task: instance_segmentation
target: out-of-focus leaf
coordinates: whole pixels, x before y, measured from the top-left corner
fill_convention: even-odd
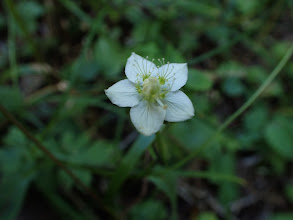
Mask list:
[[[50,176],[47,181],[43,182],[41,182],[39,178],[37,184],[38,189],[43,195],[51,204],[54,207],[64,216],[64,220],[69,218],[75,220],[80,220],[89,219],[84,216],[80,214],[80,213],[75,207],[71,207],[71,205],[67,202],[69,201],[64,200],[54,187],[51,187],[48,183],[49,180],[51,183],[53,178],[51,175],[53,173],[49,173]]]
[[[172,125],[170,129],[172,134],[183,144],[185,148],[192,151],[203,144],[207,139],[211,137],[214,132],[214,129],[199,119],[194,118],[191,120],[187,121],[183,123],[177,123]]]
[[[220,13],[220,10],[222,10],[215,5],[213,5],[203,2],[191,1],[183,0],[181,1],[176,1],[176,4],[175,4],[178,8],[177,10],[181,11],[182,10],[186,12],[186,13],[190,13],[195,14],[193,13],[199,14],[205,16],[216,18]]]
[[[237,62],[233,61],[227,61],[229,62],[225,62],[218,67],[217,72],[219,76],[227,78],[228,77],[236,78],[240,78],[244,76],[245,76],[246,72],[246,68],[241,64]]]
[[[0,97],[1,103],[8,111],[13,112],[17,112],[23,109],[23,99],[21,94],[20,91],[12,87],[0,86]],[[1,119],[3,117],[1,113],[0,115]]]
[[[158,40],[161,26],[159,22],[151,22],[146,20],[142,23],[139,23],[139,24],[135,26],[133,33],[134,40],[136,44],[140,44],[146,42],[146,43],[151,42],[155,42]],[[147,54],[147,56],[152,57],[150,56],[155,55],[157,56],[159,54]],[[145,48],[145,45],[144,46]]]
[[[3,141],[4,146],[0,150],[0,171],[1,175],[0,184],[0,193],[1,197],[0,202],[0,219],[15,219],[17,215],[20,210],[22,203],[29,185],[35,174],[34,155],[30,152],[28,147],[28,143],[24,135],[18,128],[12,127],[4,138]]]
[[[30,150],[27,140],[23,134],[18,128],[14,127],[12,127],[4,138],[4,144],[3,148],[0,149],[0,169],[5,173],[10,173],[19,172],[20,170],[28,168],[32,166],[35,158],[35,154],[33,154]]]
[[[118,147],[113,145],[100,141],[94,144],[90,147],[81,155],[79,156],[83,158],[85,164],[94,165],[96,165],[97,166],[106,164],[113,160],[114,147]]]
[[[147,179],[157,186],[162,192],[164,192],[169,199],[172,207],[172,219],[175,219],[176,217],[177,196],[176,195],[176,182],[177,178],[176,174],[173,170],[169,170],[162,167],[156,167],[153,171],[151,175],[147,177]]]
[[[126,63],[126,59],[125,54],[121,49],[119,44],[115,41],[104,37],[101,37],[97,42],[94,50],[96,61],[105,77],[109,78],[113,78],[119,74],[121,71],[121,76],[123,67]]]
[[[293,201],[293,184],[291,183],[292,184],[288,184],[285,189],[287,197],[292,203]]]
[[[130,219],[133,220],[159,220],[166,219],[167,217],[167,212],[164,206],[161,201],[155,200],[149,199],[151,200],[147,200],[132,207],[132,208],[130,212]]]
[[[271,148],[285,158],[289,159],[293,159],[293,131],[291,127],[290,128],[290,123],[292,123],[292,120],[281,117],[276,117],[270,122],[265,131],[265,137],[267,142]]]
[[[61,139],[49,139],[46,143],[50,150],[60,159],[66,163],[73,165],[76,171],[80,170],[81,176],[84,171],[77,167],[91,166],[95,167],[102,166],[113,166],[117,160],[121,156],[116,149],[117,147],[109,142],[101,140],[93,142],[85,133],[77,135],[73,132],[64,132],[64,133]],[[62,177],[61,177],[61,179],[67,179]],[[86,179],[90,179],[87,176]],[[88,174],[84,174],[85,176]]]
[[[245,87],[241,81],[237,78],[233,78],[228,78],[223,82],[222,87],[223,91],[228,95],[233,97],[242,95],[244,93],[245,89]]]
[[[251,14],[258,10],[259,7],[262,6],[261,2],[256,1],[252,0],[243,1],[241,0],[238,0],[234,1],[236,4],[237,9],[244,14]]]
[[[239,134],[238,136],[238,140],[241,141],[241,146],[247,148],[253,148],[254,146],[254,141],[257,141],[263,138],[265,127],[269,118],[268,110],[267,106],[263,105],[256,105],[256,106],[249,110],[248,111],[244,116],[244,131]]]
[[[265,79],[267,75],[267,72],[263,67],[259,66],[252,66],[250,67],[249,67],[247,71],[247,75],[246,80],[253,83],[257,84],[261,84]]]
[[[6,23],[5,20],[4,16],[1,14],[0,17],[0,30],[4,27]]]
[[[58,173],[58,180],[61,185],[66,189],[69,190],[73,187],[75,182],[74,181],[65,171],[61,170],[59,170]],[[72,171],[78,178],[82,180],[82,181],[85,185],[90,186],[92,178],[92,175],[90,171],[85,169],[72,169]]]
[[[186,60],[185,60],[181,53],[175,48],[174,47],[173,45],[169,44],[168,43],[166,50],[165,55],[164,57],[167,62],[169,61],[171,63],[185,63],[188,61]]]
[[[211,212],[203,212],[205,213],[201,213],[198,217],[191,219],[194,220],[218,220],[217,216],[213,213]]]
[[[0,189],[1,200],[0,201],[0,219],[11,220],[16,219],[18,212],[19,212],[27,191],[29,185],[31,181],[33,176],[32,173],[17,172],[12,174],[2,176],[1,180]]]
[[[151,60],[154,59],[155,64],[156,63],[158,56],[158,54],[161,54],[161,50],[158,47],[156,43],[151,41],[152,42],[148,42],[144,44],[144,47],[137,47],[136,52],[137,50],[137,54],[143,57],[144,57],[148,56],[150,61]]]
[[[123,183],[137,164],[142,154],[150,144],[154,141],[155,137],[154,135],[150,136],[144,136],[140,135],[137,139],[127,154],[125,155],[113,176],[110,183],[108,193],[109,196],[112,197],[117,193]]]
[[[26,27],[26,29],[30,31],[31,32],[35,31],[37,27],[37,18],[44,14],[44,9],[42,5],[35,1],[21,1],[16,5],[17,7],[18,14],[19,14],[23,22]]]
[[[206,91],[210,89],[212,87],[213,83],[212,79],[205,74],[202,73],[197,70],[193,69],[190,69],[189,71],[188,80],[186,84],[186,87],[193,90],[198,91]]]
[[[229,153],[224,154],[221,154],[221,156],[218,156],[218,160],[210,161],[211,165],[210,166],[210,171],[213,172],[220,173],[223,175],[231,175],[231,176],[235,175],[235,158],[233,153]],[[232,182],[228,182],[230,183],[223,183],[219,184],[219,199],[221,200],[222,204],[227,205],[233,200],[237,198],[239,185],[236,184]]]
[[[252,132],[254,132],[260,134],[268,119],[268,110],[266,106],[256,106],[256,107],[251,109],[245,116],[244,124],[246,128],[247,129]]]
[[[283,95],[283,87],[281,83],[277,81],[275,81],[271,83],[263,93],[262,95],[268,97],[274,96],[277,97]]]
[[[218,25],[210,28],[208,28],[207,33],[210,39],[217,43],[219,45],[224,45],[228,44],[230,40],[229,37],[230,33],[230,29],[225,25]]]
[[[290,213],[277,213],[272,215],[269,219],[270,220],[292,220],[293,218],[293,213],[289,212]]]
[[[288,42],[281,41],[281,42],[276,43],[272,45],[271,51],[272,53],[276,58],[276,59],[280,59],[284,56],[285,50],[286,52],[290,45],[290,44],[289,40]]]
[[[97,76],[99,72],[100,67],[99,66],[95,59],[94,61],[93,59],[89,60],[84,57],[80,57],[72,66],[72,71],[71,73],[73,78],[78,80],[85,81],[90,81],[94,80]]]

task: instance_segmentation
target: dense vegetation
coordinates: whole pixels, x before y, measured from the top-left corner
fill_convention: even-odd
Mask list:
[[[190,219],[209,220],[226,219],[293,220],[293,117],[292,92],[293,68],[292,53],[293,31],[293,0],[208,0],[204,1],[182,0],[178,1],[164,0],[159,1],[113,0],[85,1],[55,0],[2,0],[0,6],[0,170],[0,219],[18,219]],[[156,136],[144,137],[135,130],[129,118],[129,108],[120,108],[112,104],[103,91],[116,82],[125,78],[124,69],[127,59],[133,51],[142,56],[156,59],[161,58],[174,63],[188,63],[189,79],[183,90],[192,100],[196,114],[189,122],[167,123]]]

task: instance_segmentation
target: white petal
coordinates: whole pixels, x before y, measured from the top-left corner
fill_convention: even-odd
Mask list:
[[[131,56],[128,58],[125,69],[125,73],[128,79],[134,83],[137,83],[138,81],[142,82],[143,80],[143,76],[146,75],[152,75],[152,73],[156,72],[157,74],[158,70],[156,66],[153,62],[149,61],[146,59],[138,55],[133,52]]]
[[[165,120],[171,122],[173,122],[184,121],[193,117],[194,115],[194,110],[193,105],[191,101],[186,94],[179,90],[180,91],[170,92],[168,93],[165,100],[166,101],[166,105],[168,106],[166,110],[166,116]]]
[[[188,77],[188,71],[187,64],[185,63],[169,63],[171,64],[166,64],[160,67],[158,71],[160,76],[165,76],[164,78],[168,79],[168,83],[172,85],[171,90],[172,91],[176,91],[186,84]]]
[[[131,120],[133,124],[138,131],[144,135],[149,136],[155,133],[159,130],[163,123],[166,115],[166,111],[161,107],[153,103],[150,103],[144,100],[142,100],[138,105],[132,108],[131,107],[130,114]]]
[[[106,94],[113,104],[115,104],[121,107],[132,107],[138,104],[139,103],[141,98],[136,89],[135,85],[127,79],[118,82],[113,85],[106,90],[105,91]]]

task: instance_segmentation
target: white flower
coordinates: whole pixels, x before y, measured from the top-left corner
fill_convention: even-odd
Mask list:
[[[162,66],[158,67],[152,62],[132,52],[132,55],[128,58],[125,70],[125,73],[128,79],[121,80],[104,91],[112,103],[122,107],[131,107],[130,113],[131,121],[139,132],[147,136],[151,135],[157,132],[165,121],[173,122],[184,121],[193,117],[194,113],[194,109],[192,103],[185,93],[179,90],[183,86],[185,85],[188,77],[187,63],[169,63],[165,64],[164,59],[161,62]]]

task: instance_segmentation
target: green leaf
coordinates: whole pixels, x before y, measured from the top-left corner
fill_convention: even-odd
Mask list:
[[[245,116],[244,124],[246,128],[247,129],[252,132],[259,133],[261,134],[261,132],[263,129],[268,119],[268,110],[266,106],[260,106],[260,105],[251,109]]]
[[[245,86],[244,85],[240,80],[240,79],[233,77],[234,78],[230,77],[223,82],[222,87],[223,91],[228,95],[234,97],[239,96],[243,94],[245,90]]]
[[[292,220],[293,218],[293,213],[289,212],[291,213],[277,213],[272,215],[269,219],[270,220]]]
[[[184,122],[173,124],[170,129],[172,134],[180,141],[185,148],[192,151],[199,147],[204,143],[213,135],[214,131],[214,129],[212,128],[204,122],[196,118],[193,119],[185,122]]]
[[[253,66],[249,67],[249,68],[247,72],[247,76],[246,78],[249,82],[257,84],[261,84],[266,78],[267,73],[265,69],[263,67],[259,66]]]
[[[114,164],[115,160],[116,153],[114,156],[115,150],[115,146],[109,142],[101,140],[94,142],[93,143],[90,139],[85,133],[78,135],[68,131],[63,134],[62,138],[59,143],[55,141],[48,143],[55,152],[59,157],[61,159],[66,162],[76,165],[103,166],[102,165]],[[58,148],[54,147],[58,145]]]
[[[9,176],[2,176],[1,180],[0,189],[1,200],[0,201],[0,219],[11,220],[16,219],[17,216],[20,210],[27,191],[30,183],[32,179],[33,175],[21,172],[17,172],[17,173],[10,174]]]
[[[21,94],[19,90],[11,87],[1,86],[0,87],[0,97],[1,103],[8,111],[13,112],[17,112],[23,109],[23,99]],[[1,117],[3,117],[1,113],[0,116]]]
[[[156,43],[152,41],[147,43],[142,47],[137,48],[137,50],[136,50],[139,55],[145,57],[143,56],[147,56],[151,59],[157,59],[158,54],[161,54],[161,52]]]
[[[65,189],[69,190],[73,187],[75,182],[74,181],[65,171],[61,170],[60,169],[57,175],[61,186],[62,185]],[[82,180],[82,181],[85,185],[90,186],[92,178],[92,175],[90,171],[85,169],[73,169],[72,171],[78,178]]]
[[[114,147],[118,147],[104,142],[100,141],[98,142],[97,142],[93,145],[81,155],[80,156],[83,160],[85,164],[92,165],[100,166],[106,164],[111,163],[109,162],[113,161]]]
[[[97,42],[94,49],[96,61],[99,65],[105,77],[109,78],[113,78],[122,72],[123,67],[126,63],[126,58],[120,47],[120,46],[117,41],[111,40],[107,38],[103,37],[101,37]]]
[[[276,59],[280,59],[284,56],[284,52],[289,48],[290,44],[290,42],[288,41],[280,41],[282,42],[278,42],[272,45],[271,52],[276,58]]]
[[[149,42],[156,47],[157,45],[155,42],[159,39],[160,35],[159,35],[161,27],[161,26],[160,22],[144,20],[142,23],[138,23],[135,27],[132,34],[134,39],[137,44],[146,43],[150,43]],[[146,54],[151,58],[156,58],[151,56],[153,55],[157,56],[159,54]],[[146,44],[143,45],[145,46],[141,47],[142,46],[138,47],[144,49],[142,48],[146,47]]]
[[[211,161],[210,162],[211,164],[209,170],[210,172],[221,173],[221,175],[234,176],[235,174],[235,157],[233,153],[225,153],[227,154],[220,153],[222,154],[217,157],[219,159]],[[235,182],[229,181],[231,182],[226,182],[220,183],[216,178],[215,181],[219,185],[219,189],[218,194],[219,198],[222,203],[222,204],[227,206],[232,200],[236,199],[238,195],[239,185],[238,186]]]
[[[94,80],[98,75],[100,68],[100,67],[96,61],[97,60],[91,59],[87,59],[83,56],[79,58],[78,58],[72,66],[71,77],[75,80],[80,81],[84,81],[86,82]]]
[[[185,63],[187,62],[180,52],[180,51],[175,48],[172,44],[168,44],[166,50],[164,54],[165,59],[168,63],[168,61],[171,63]],[[189,71],[190,73],[190,70]]]
[[[29,147],[28,141],[27,140],[24,135],[18,128],[14,127],[13,127],[11,128],[10,128],[7,134],[4,138],[4,147],[0,149],[0,167],[2,172],[7,173],[11,173],[18,172],[21,170],[32,167],[34,165],[34,161],[36,158],[34,153],[37,151],[32,151]]]
[[[139,159],[149,145],[154,141],[155,137],[154,135],[150,136],[146,136],[140,135],[132,146],[128,153],[126,154],[122,160],[113,176],[109,185],[108,196],[108,198],[112,198],[119,190],[121,186],[130,174],[139,161]]]
[[[267,142],[271,148],[285,158],[289,159],[293,159],[293,130],[290,124],[292,124],[292,120],[284,118],[285,117],[275,117],[270,123],[267,127],[265,131],[265,137]]]
[[[54,208],[58,210],[58,212],[62,214],[64,219],[81,220],[90,219],[92,218],[87,218],[83,215],[81,215],[77,209],[76,211],[76,207],[72,207],[69,203],[69,202],[63,199],[58,192],[54,187],[48,186],[48,184],[44,183],[38,181],[37,184],[38,189],[43,195],[51,204]],[[52,180],[52,176],[50,176],[49,181]]]
[[[36,31],[37,27],[37,18],[44,14],[44,9],[42,5],[35,1],[21,1],[23,2],[19,2],[17,5],[16,4],[18,13],[27,29],[28,30],[31,32],[32,32]],[[21,34],[23,32],[19,30],[18,30]]]
[[[212,88],[213,83],[212,79],[205,74],[202,73],[194,69],[190,69],[189,71],[188,80],[186,84],[186,87],[193,90],[198,91],[206,91]]]
[[[196,218],[193,220],[218,220],[217,216],[213,213],[211,212],[204,212],[202,213]]]
[[[130,219],[135,220],[158,220],[167,219],[167,212],[164,206],[161,201],[150,199],[149,199],[133,206],[131,209],[130,214]]]
[[[217,70],[219,76],[222,77],[232,77],[239,78],[243,77],[246,73],[246,67],[245,67],[241,64],[237,62],[233,61],[229,61],[221,64]]]
[[[177,174],[172,170],[157,166],[147,178],[150,181],[158,187],[158,189],[165,193],[166,195],[169,199],[171,204],[172,210],[172,219],[176,219],[177,198],[176,192],[177,178]]]
[[[293,201],[293,184],[291,183],[292,184],[288,184],[285,189],[287,197],[292,203]]]
[[[255,12],[257,12],[258,8],[262,6],[261,2],[256,1],[252,0],[242,1],[244,0],[236,0],[235,3],[238,10],[244,14],[251,14]]]

